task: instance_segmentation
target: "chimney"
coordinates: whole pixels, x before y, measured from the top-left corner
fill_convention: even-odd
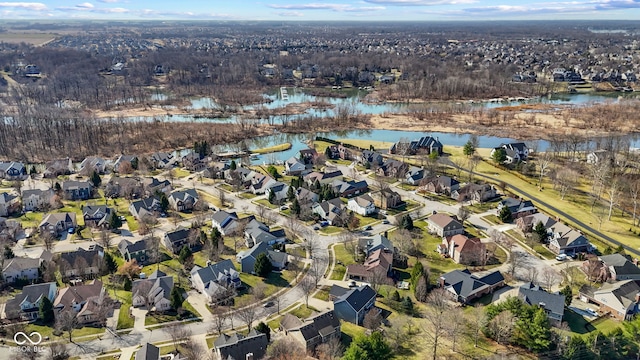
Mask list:
[[[247,355],[246,353],[246,359],[244,360],[254,360],[254,354],[252,353],[248,353]]]
[[[637,293],[635,297],[635,300],[636,304],[640,304],[640,293]]]

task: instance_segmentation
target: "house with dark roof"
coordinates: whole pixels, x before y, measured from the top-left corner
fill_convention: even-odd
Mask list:
[[[284,318],[280,321],[280,328],[286,336],[289,336],[299,343],[309,352],[313,352],[318,345],[329,342],[332,338],[340,339],[341,335],[341,329],[339,319],[333,310],[329,310],[319,314],[312,314],[309,318],[302,320],[289,313],[285,314]]]
[[[531,233],[538,223],[542,223],[542,226],[546,229],[551,228],[556,222],[556,220],[543,213],[536,213],[529,215],[518,218],[515,222],[518,228],[524,233]]]
[[[515,163],[527,160],[530,151],[529,150],[525,143],[518,142],[516,143],[504,143],[497,147],[492,150],[490,156],[494,157],[493,156],[495,152],[499,149],[503,149],[506,153],[507,159],[505,162],[510,163]]]
[[[446,237],[464,233],[464,228],[462,224],[458,221],[457,217],[448,215],[443,213],[437,213],[432,215],[427,219],[428,229],[429,233],[434,233],[442,237]]]
[[[409,165],[403,162],[393,159],[388,158],[382,165],[378,166],[376,170],[375,170],[377,175],[386,177],[397,178],[404,178],[406,173],[409,169]]]
[[[307,170],[305,163],[301,161],[297,158],[293,156],[286,160],[285,163],[285,171],[287,175],[294,176],[300,175]]]
[[[39,308],[41,303],[45,297],[53,303],[57,293],[57,287],[55,282],[49,282],[51,283],[46,283],[23,286],[22,292],[16,295],[11,299],[6,302],[5,309],[5,314],[8,319],[12,320],[19,319],[29,321],[38,319],[39,315]]]
[[[239,223],[237,214],[235,212],[229,213],[223,210],[215,212],[212,216],[212,227],[217,228],[220,233],[224,236],[230,235],[237,231],[239,228],[240,223]]]
[[[599,313],[603,315],[609,315],[621,321],[632,320],[640,311],[640,281],[627,280],[610,283],[606,283],[599,289],[586,285],[581,288],[579,292],[581,300],[588,302],[592,302],[600,306]]]
[[[377,167],[381,165],[384,161],[384,159],[380,153],[374,151],[368,150],[363,150],[360,156],[356,157],[359,163],[365,166],[373,167]]]
[[[332,181],[330,185],[335,193],[342,197],[349,197],[364,193],[368,191],[368,184],[365,180],[359,181],[352,180],[346,181],[337,179]]]
[[[267,335],[259,332],[252,328],[246,336],[239,333],[236,333],[230,336],[225,334],[223,334],[214,341],[214,350],[219,359],[230,360],[254,360],[261,359],[265,356],[268,344]]]
[[[255,265],[257,257],[261,254],[266,254],[274,269],[281,270],[285,268],[288,261],[288,255],[284,252],[274,250],[265,242],[261,242],[249,249],[239,252],[236,257],[241,266],[241,271],[245,273],[254,273]]]
[[[497,208],[499,213],[504,207],[508,207],[511,213],[514,220],[519,218],[525,216],[537,213],[537,210],[531,200],[526,200],[518,198],[508,197],[500,201]]]
[[[164,311],[171,309],[170,294],[173,288],[174,284],[173,276],[168,276],[163,272],[156,270],[148,278],[135,280],[132,284],[132,305],[137,307],[140,306],[148,306],[149,310]]]
[[[336,180],[342,180],[344,174],[339,170],[335,170],[337,171],[333,171],[325,173],[316,172],[312,172],[308,174],[303,177],[304,181],[311,187],[317,180],[319,184],[329,184]]]
[[[176,164],[176,160],[173,155],[173,154],[165,152],[155,152],[148,157],[149,161],[153,166],[154,168],[159,169],[163,169],[168,168]]]
[[[27,170],[24,164],[20,162],[16,162],[10,161],[12,162],[0,162],[0,178],[11,181],[20,180],[25,180],[28,176]]]
[[[23,231],[22,226],[20,221],[13,219],[7,219],[0,216],[0,242],[13,242],[17,240],[17,236]]]
[[[160,199],[155,196],[147,198],[138,200],[131,203],[129,207],[129,211],[136,219],[140,220],[147,216],[155,216],[162,212],[162,207]]]
[[[4,260],[2,271],[2,276],[5,282],[11,284],[19,280],[31,282],[36,281],[39,277],[39,268],[43,260],[24,257],[15,257],[13,258]]]
[[[206,166],[206,158],[200,156],[200,154],[194,151],[192,151],[185,155],[181,158],[182,166],[186,168],[186,169],[190,171],[195,172],[203,170]]]
[[[315,149],[309,148],[307,149],[303,149],[299,151],[300,156],[300,160],[304,162],[306,164],[312,164],[318,159],[319,155]]]
[[[404,203],[401,198],[401,195],[389,188],[385,188],[371,194],[372,199],[373,198],[375,206],[385,210],[392,209],[402,206]]]
[[[143,185],[139,177],[126,177],[112,176],[105,186],[105,196],[113,198],[123,197],[127,199],[136,199],[142,197],[144,192],[143,189]]]
[[[412,166],[411,165],[405,174],[405,181],[407,184],[414,185],[419,185],[422,180],[425,176],[426,174],[424,169],[418,167]]]
[[[342,215],[346,208],[343,202],[338,198],[330,200],[326,200],[320,203],[315,202],[312,206],[312,212],[319,215],[323,220],[327,221],[330,225],[337,226],[342,226],[344,222]]]
[[[604,255],[599,257],[604,267],[608,269],[610,275],[609,278],[614,281],[631,280],[640,280],[640,270],[637,259],[631,260],[630,256],[622,254],[613,254],[609,255]]]
[[[206,296],[208,301],[221,300],[234,294],[227,290],[233,290],[241,286],[241,282],[239,274],[231,260],[227,259],[203,268],[196,265],[190,272],[191,282],[194,289]]]
[[[92,198],[93,194],[93,186],[90,182],[86,181],[77,181],[67,180],[62,183],[62,189],[64,198],[68,200],[86,200]]]
[[[133,243],[125,239],[118,244],[118,249],[124,260],[128,262],[135,259],[138,264],[143,266],[148,264],[150,259],[147,254],[148,243],[149,239],[142,239],[137,241]]]
[[[169,202],[169,206],[175,211],[186,212],[193,210],[195,205],[198,201],[199,197],[195,189],[187,189],[189,190],[176,191],[172,192],[168,198]]]
[[[76,315],[79,324],[89,324],[104,320],[99,318],[99,313],[98,308],[102,303],[107,295],[101,281],[97,280],[93,280],[87,284],[78,285],[59,289],[58,294],[53,302],[53,305],[56,315],[64,311],[73,311]]]
[[[202,175],[207,178],[216,179],[224,179],[226,174],[230,169],[230,163],[226,161],[215,161],[217,162],[212,162],[203,170]]]
[[[160,192],[166,194],[164,195],[169,195],[172,190],[172,186],[170,181],[165,179],[166,180],[161,181],[154,177],[144,178],[141,181],[144,188],[146,196],[152,196]]]
[[[539,306],[544,309],[551,324],[555,326],[560,326],[563,320],[565,304],[565,296],[558,293],[550,293],[539,287],[539,286],[530,282],[520,286],[518,296],[526,303],[530,305]]]
[[[468,303],[487,294],[491,294],[497,289],[505,285],[505,279],[499,271],[494,271],[482,276],[477,276],[466,269],[464,270],[455,270],[441,276],[439,280],[439,286],[443,288],[450,293],[453,298],[462,303]]]
[[[120,166],[124,163],[129,163],[134,169],[137,168],[138,158],[136,155],[125,155],[123,154],[118,156],[118,157],[114,163],[114,171],[116,172],[120,172]]]
[[[79,276],[87,278],[93,278],[98,275],[103,256],[104,256],[104,249],[98,245],[94,245],[90,250],[86,250],[83,248],[79,248],[75,251],[66,252],[60,253],[58,263],[60,272],[65,279],[67,278]]]
[[[106,229],[110,228],[110,223],[111,217],[115,214],[112,208],[110,208],[105,205],[85,205],[82,210],[85,225],[89,227]]]
[[[590,249],[591,245],[585,236],[578,230],[571,228],[563,223],[559,222],[555,222],[548,230],[547,228],[549,243],[549,249],[557,254],[574,254],[580,252],[586,252]]]
[[[441,244],[438,248],[438,251],[442,254],[453,259],[455,263],[475,266],[485,265],[487,256],[486,251],[486,245],[478,238],[470,238],[463,234],[456,234],[456,235],[444,237]]]
[[[331,286],[329,294],[329,301],[333,301],[343,296],[351,290],[350,288],[345,288],[334,284],[334,285]]]
[[[298,201],[301,204],[318,202],[316,201],[319,199],[319,195],[305,188],[301,187],[300,187],[295,190],[295,196]]]
[[[267,198],[270,198],[272,192],[273,194],[273,203],[281,203],[286,201],[289,188],[289,185],[279,181],[274,181],[266,188],[265,193],[267,194]]]
[[[192,252],[199,251],[202,246],[201,242],[199,241],[199,237],[194,241],[190,241],[189,237],[192,230],[180,227],[172,231],[167,232],[162,239],[162,244],[169,250],[174,254],[179,254],[184,246],[188,246]]]
[[[160,348],[150,343],[145,343],[136,353],[135,360],[160,360]]]
[[[392,145],[389,150],[389,154],[412,155],[420,153],[429,154],[433,152],[439,153],[437,155],[442,155],[443,150],[443,146],[437,137],[426,136],[419,139],[408,142],[397,142]]]
[[[51,202],[55,195],[55,192],[51,189],[44,190],[38,189],[34,189],[30,190],[22,190],[22,204],[24,211],[40,211],[51,206]]]
[[[362,285],[362,286],[348,290],[340,297],[334,299],[334,312],[339,319],[359,325],[363,322],[365,314],[374,306],[377,294],[375,290],[368,285]]]
[[[393,273],[392,267],[393,261],[393,252],[383,248],[379,248],[368,255],[363,264],[351,264],[347,266],[346,273],[346,277],[350,279],[368,282],[374,282],[389,284],[393,284],[391,277]]]
[[[61,233],[66,232],[70,229],[77,227],[76,217],[76,213],[72,212],[62,212],[60,213],[50,213],[44,216],[42,220],[39,225],[39,229],[41,233],[49,233],[55,237],[58,237]]]
[[[284,229],[270,230],[270,227],[254,218],[246,223],[244,234],[245,242],[246,246],[250,248],[257,244],[264,242],[270,245],[286,243],[286,234]]]
[[[58,176],[71,174],[74,170],[71,158],[65,158],[63,159],[58,159],[50,161],[46,163],[46,168],[43,173],[43,178],[55,178]]]

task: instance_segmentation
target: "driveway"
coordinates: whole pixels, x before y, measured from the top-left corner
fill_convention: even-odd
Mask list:
[[[207,305],[207,300],[205,296],[201,294],[194,290],[189,290],[187,293],[188,296],[186,300],[193,306],[195,310],[199,312],[204,322],[212,321],[213,317]]]
[[[142,333],[147,331],[145,325],[145,320],[147,312],[148,311],[144,308],[132,308],[132,313],[135,318],[134,326],[133,329],[132,333]],[[127,309],[121,309],[121,311],[127,311]]]

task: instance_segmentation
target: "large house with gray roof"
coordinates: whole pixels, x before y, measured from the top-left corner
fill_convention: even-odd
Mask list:
[[[135,360],[160,360],[160,348],[150,343],[146,343],[135,353]]]
[[[28,177],[27,170],[24,164],[20,162],[0,162],[0,179],[3,179],[11,181],[20,180],[24,180]]]
[[[40,233],[48,233],[56,237],[72,228],[77,228],[76,213],[72,212],[61,212],[59,213],[50,213],[44,216],[43,220],[40,222],[39,227]]]
[[[11,299],[7,301],[5,308],[5,314],[7,319],[13,320],[18,319],[30,321],[38,319],[39,315],[39,307],[45,296],[53,303],[57,293],[57,287],[55,282],[49,282],[51,283],[46,283],[30,285],[24,287],[21,292]]]
[[[157,214],[162,212],[162,208],[161,203],[159,197],[154,196],[147,198],[138,200],[131,203],[129,207],[129,211],[133,216],[139,220],[143,219],[146,216],[154,216]]]
[[[190,278],[193,288],[204,295],[210,303],[213,300],[222,300],[227,298],[234,293],[227,290],[234,290],[242,285],[239,274],[231,260],[226,259],[203,268],[196,265],[190,272]]]
[[[20,203],[20,198],[17,196],[3,191],[0,195],[0,216],[8,216],[8,215],[20,212],[21,208]]]
[[[270,229],[267,225],[255,219],[251,219],[246,225],[244,235],[246,246],[250,248],[257,244],[264,242],[269,245],[280,244],[284,243],[286,240],[286,234],[284,229],[280,229],[272,231]]]
[[[67,180],[62,183],[62,189],[65,199],[70,200],[86,200],[93,197],[93,186],[90,182],[86,181],[79,181]]]
[[[85,205],[82,210],[85,225],[89,227],[100,228],[106,229],[110,228],[110,222],[111,218],[115,213],[112,208],[108,207],[105,205]]]
[[[229,213],[223,210],[215,212],[212,216],[212,227],[217,228],[220,233],[224,236],[230,235],[236,232],[240,225],[237,214],[235,212]]]
[[[41,259],[36,259],[25,257],[16,257],[5,260],[2,269],[2,275],[5,282],[10,284],[20,280],[25,281],[32,282],[37,280],[39,276],[39,268],[41,264]]]
[[[621,321],[628,320],[632,320],[636,315],[640,313],[640,281],[627,280],[610,283],[605,283],[601,288],[597,289],[587,285],[583,286],[579,292],[581,300],[598,304],[600,306],[599,313],[603,315],[607,314]]]
[[[184,246],[188,246],[192,252],[198,251],[201,247],[201,243],[198,237],[195,241],[190,241],[191,229],[180,227],[172,231],[167,232],[162,239],[162,244],[169,250],[174,254],[179,254]]]
[[[557,254],[574,254],[580,252],[587,252],[590,248],[591,245],[585,236],[581,232],[566,225],[560,222],[556,222],[551,227],[547,229],[549,241],[549,249]]]
[[[428,136],[424,136],[419,139],[408,142],[397,142],[392,145],[389,150],[389,154],[410,155],[414,155],[420,152],[427,154],[434,152],[438,154],[438,155],[442,155],[443,151],[443,146],[437,137]]]
[[[640,266],[639,268],[637,259],[631,260],[628,255],[618,254],[613,254],[609,255],[599,256],[603,266],[608,269],[611,280],[615,281],[630,280],[640,280]]]
[[[55,192],[51,189],[44,190],[38,189],[33,189],[31,190],[22,190],[22,204],[24,211],[40,211],[51,206],[51,202],[54,196],[55,196]]]
[[[168,196],[169,205],[173,210],[181,212],[188,212],[194,209],[195,205],[198,201],[199,197],[195,189],[189,189],[187,190],[175,191]]]
[[[558,293],[550,293],[539,287],[539,286],[530,282],[521,286],[518,291],[518,295],[526,304],[538,306],[544,309],[551,324],[555,326],[561,325],[564,316],[565,300],[565,296]]]
[[[143,266],[148,264],[150,260],[147,253],[148,243],[149,239],[142,239],[137,241],[133,243],[125,239],[118,244],[118,249],[123,258],[127,262],[135,259],[138,264]]]
[[[268,342],[267,335],[259,332],[252,328],[246,336],[239,333],[236,333],[232,335],[221,334],[214,342],[214,350],[218,358],[224,360],[255,360],[262,359],[266,354]]]
[[[359,325],[363,322],[366,313],[374,306],[377,294],[375,290],[368,285],[362,285],[362,286],[345,291],[343,295],[334,299],[334,312],[339,319]]]
[[[241,272],[248,273],[253,273],[254,271],[257,258],[260,254],[266,254],[274,269],[281,270],[285,268],[288,261],[288,255],[284,252],[274,250],[265,242],[258,243],[250,249],[241,252],[237,254],[237,260],[241,266]]]
[[[495,271],[482,276],[477,276],[466,269],[464,270],[455,270],[442,275],[439,280],[439,286],[449,292],[453,298],[462,303],[469,303],[476,299],[493,292],[505,284],[505,279],[499,271]]]
[[[301,344],[309,352],[315,351],[316,346],[326,343],[335,338],[340,339],[341,333],[340,320],[332,309],[319,314],[312,314],[309,318],[302,320],[290,313],[285,314],[280,323],[280,328],[285,334]]]
[[[499,149],[503,149],[506,154],[506,163],[516,163],[527,160],[530,151],[529,150],[525,143],[520,142],[516,143],[504,143],[497,147],[492,150],[490,155],[493,156],[495,152]]]
[[[146,279],[141,279],[135,280],[132,284],[132,306],[148,306],[149,310],[162,311],[166,311],[171,309],[170,294],[174,285],[174,280],[172,276],[168,276],[163,272],[156,270]]]
[[[457,220],[457,217],[453,217],[449,215],[442,213],[436,213],[431,216],[427,219],[428,229],[429,233],[434,233],[442,237],[446,237],[464,233],[464,228],[462,224]]]

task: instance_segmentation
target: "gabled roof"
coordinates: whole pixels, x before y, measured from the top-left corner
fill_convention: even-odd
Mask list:
[[[22,196],[23,198],[27,198],[33,196],[40,197],[44,196],[48,196],[50,197],[54,195],[54,193],[52,189],[43,190],[39,189],[32,189],[30,190],[22,190]]]
[[[605,264],[614,268],[614,270],[617,276],[624,275],[640,275],[640,268],[632,262],[628,256],[620,254],[612,254],[610,255],[604,255],[599,258]]]
[[[149,343],[145,343],[137,352],[135,358],[135,360],[159,360],[160,358],[160,351],[159,347]]]
[[[367,304],[369,302],[377,296],[376,292],[368,285],[362,285],[362,286],[352,289],[345,294],[341,297],[334,300],[334,304],[345,301],[357,312],[361,311]]]
[[[380,248],[387,249],[393,251],[394,247],[391,241],[385,236],[380,234],[375,234],[371,239],[367,241],[367,250],[372,249],[376,249]]]
[[[62,187],[63,191],[66,191],[76,189],[84,189],[91,188],[92,186],[91,182],[85,181],[77,181],[67,180],[62,183]]]
[[[76,225],[76,213],[72,212],[62,212],[60,213],[50,213],[46,215],[40,223],[39,227],[51,225],[55,225],[59,222],[71,222]]]
[[[100,296],[103,290],[103,285],[101,281],[97,280],[94,280],[85,285],[78,285],[59,289],[59,292],[53,303],[54,307],[58,307],[61,309],[69,309],[75,304],[80,304],[87,301],[90,298]]]
[[[245,360],[248,353],[253,353],[255,359],[261,359],[265,354],[268,343],[267,336],[253,329],[249,331],[246,337],[241,334],[237,333],[230,336],[223,334],[214,341],[214,347],[218,349],[224,360],[232,359],[235,360]]]
[[[331,287],[329,294],[331,297],[338,298],[344,296],[345,294],[351,290],[351,289],[342,287],[334,284]]]
[[[519,295],[523,298],[525,302],[531,305],[539,305],[549,312],[562,316],[564,314],[565,296],[560,294],[555,294],[546,292],[538,286],[534,285],[531,283],[527,283],[519,288]]]
[[[462,224],[458,221],[452,217],[446,214],[442,213],[436,213],[438,214],[434,214],[428,218],[428,221],[443,229],[449,225],[452,224],[456,225],[456,227],[462,227]]]
[[[603,296],[609,294],[613,295],[619,303],[616,305],[620,305],[626,309],[629,309],[635,302],[635,298],[640,292],[640,285],[636,282],[632,280],[626,280],[613,283],[606,283],[599,289],[594,291],[594,297]],[[608,303],[607,305],[615,308],[616,304],[612,304]]]
[[[226,259],[217,263],[209,265],[208,267],[202,268],[195,266],[191,271],[192,276],[196,275],[199,276],[203,283],[206,284],[211,281],[217,282],[218,280],[224,278],[225,280],[228,276],[235,275],[239,275],[233,263],[230,259]]]
[[[172,231],[165,233],[165,237],[168,238],[171,243],[175,243],[183,241],[188,238],[190,233],[190,229],[182,228],[184,227],[180,227]]]
[[[138,200],[131,203],[131,205],[134,209],[136,213],[139,213],[141,209],[143,209],[150,212],[153,211],[160,210],[160,206],[161,206],[159,198],[155,196],[154,196],[147,198]]]
[[[96,256],[100,256],[100,252],[103,250],[100,246],[100,250],[95,248],[91,250],[86,250],[82,248],[78,248],[76,251],[66,252],[60,254],[60,258],[66,261],[71,265],[74,266],[78,258],[83,258],[88,266],[92,266],[93,263]]]
[[[43,297],[47,297],[52,291],[52,289],[55,294],[56,283],[50,282],[51,283],[46,283],[30,285],[23,287],[22,292],[18,294],[13,298],[7,301],[5,309],[5,313],[18,314],[21,310],[21,304],[28,303],[35,304],[39,299]]]
[[[226,225],[225,220],[235,219],[236,220],[238,219],[237,215],[235,212],[229,213],[223,210],[222,210],[215,212],[212,216],[212,220],[217,223],[221,225],[219,226],[225,227]]]
[[[180,200],[182,201],[186,201],[190,199],[194,199],[196,202],[199,197],[195,189],[186,189],[188,190],[175,191],[171,193],[169,197],[170,199],[172,198],[176,201]]]
[[[329,310],[320,314],[314,315],[302,321],[300,325],[286,329],[289,331],[299,331],[304,339],[308,341],[317,337],[320,336],[324,337],[335,332],[336,329],[340,327],[340,321],[333,310]]]
[[[38,268],[41,262],[41,259],[36,259],[25,257],[15,257],[10,259],[5,260],[3,270],[1,271],[6,272],[11,270],[15,271],[19,271]]]
[[[2,192],[1,194],[0,192],[0,203],[5,203],[5,204],[9,203],[14,200],[18,198],[18,196],[10,194],[6,192]]]
[[[486,287],[498,284],[500,281],[504,281],[504,278],[499,271],[495,271],[486,275],[479,279],[476,275],[471,274],[469,270],[465,269],[466,270],[455,270],[440,276],[444,281],[444,286],[452,289],[454,293],[461,297],[466,298],[476,293],[485,289]]]
[[[134,253],[140,251],[146,250],[147,246],[146,239],[143,239],[139,240],[134,243],[132,243],[127,240],[123,240],[118,244],[118,248],[123,256],[127,251],[130,253]]]

